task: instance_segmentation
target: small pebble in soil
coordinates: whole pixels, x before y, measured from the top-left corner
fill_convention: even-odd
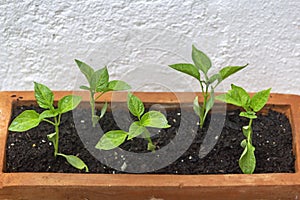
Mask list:
[[[127,167],[127,165],[125,161],[121,167],[121,170],[124,171]]]

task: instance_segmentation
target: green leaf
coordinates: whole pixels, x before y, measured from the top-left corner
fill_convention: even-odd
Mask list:
[[[110,150],[115,148],[122,144],[125,140],[128,134],[128,133],[122,130],[113,130],[104,134],[98,142],[95,147],[98,149],[106,150]]]
[[[57,134],[55,131],[54,133],[48,134],[47,137],[48,140],[53,143],[54,146],[56,146],[56,140]]]
[[[130,127],[129,129],[128,136],[127,140],[129,140],[140,135],[144,132],[146,128],[140,125],[139,122],[133,122]]]
[[[205,113],[204,116],[205,119],[207,115],[209,111],[210,111],[214,104],[214,98],[215,100],[214,95],[214,91],[212,87],[210,97],[206,103]]]
[[[220,82],[226,79],[226,78],[239,71],[246,67],[249,64],[247,64],[243,66],[229,66],[222,68],[219,72],[220,76],[218,81]]]
[[[80,86],[80,89],[85,90],[91,91],[90,90],[90,88],[86,86]]]
[[[94,73],[93,67],[92,69],[90,66],[83,62],[75,59],[75,61],[77,64],[80,70],[85,76],[90,85],[91,85],[91,82],[92,76]]]
[[[256,119],[257,117],[255,112],[247,111],[249,112],[242,112],[238,115],[244,117],[251,119]]]
[[[53,108],[53,104],[54,98],[53,92],[46,86],[42,84],[35,82],[34,81],[34,85],[35,97],[40,107],[45,109],[49,109]]]
[[[263,108],[267,102],[269,98],[271,89],[270,87],[269,89],[261,91],[255,94],[252,98],[250,103],[250,107],[254,110],[253,111],[257,112]]]
[[[109,80],[109,76],[108,71],[106,65],[105,67],[101,69],[100,78],[97,84],[97,90],[102,88],[106,88]]]
[[[153,143],[148,142],[147,146],[147,150],[154,152],[156,147]]]
[[[255,151],[255,147],[253,146],[248,142],[246,147],[243,152],[239,160],[239,165],[241,169],[244,174],[252,174],[254,172],[256,165],[256,160],[254,152]]]
[[[142,117],[140,122],[142,126],[158,128],[169,128],[170,126],[165,116],[161,113],[157,111],[150,111],[146,113],[142,116]]]
[[[216,74],[212,75],[209,79],[209,84],[211,84],[216,81],[216,80],[220,78],[220,74]]]
[[[247,140],[245,139],[243,139],[240,145],[241,145],[242,148],[246,148],[247,144]]]
[[[102,107],[101,109],[101,113],[99,117],[100,120],[104,115],[106,112],[108,105],[106,101],[105,103]]]
[[[215,99],[226,103],[231,104],[238,106],[241,106],[241,102],[235,99],[228,94],[223,94],[216,96]]]
[[[138,117],[140,119],[141,116],[144,112],[144,106],[141,100],[137,97],[131,93],[128,93],[127,100],[127,105],[129,110],[133,115]]]
[[[131,86],[126,83],[126,82],[118,80],[114,80],[109,82],[108,83],[108,87],[107,85],[108,90],[113,91],[118,91],[127,90],[131,89]]]
[[[232,86],[231,84],[232,90],[229,91],[230,96],[234,98],[235,99],[240,102],[241,105],[239,105],[245,108],[249,106],[248,105],[250,101],[250,97],[248,93],[241,87],[235,86],[237,85],[232,84]]]
[[[200,104],[199,106],[198,96],[196,96],[194,100],[193,107],[195,113],[200,117],[201,117],[201,116],[204,111],[203,112],[203,108]]]
[[[200,79],[200,74],[198,70],[193,64],[181,63],[180,64],[176,64],[170,65],[168,66],[178,71],[182,72],[191,76],[195,78],[199,81]]]
[[[193,45],[192,48],[192,58],[195,65],[195,66],[205,74],[207,75],[208,70],[211,68],[211,64],[212,65],[210,60],[208,56],[199,50]]]
[[[108,72],[106,67],[103,68],[98,70],[93,73],[91,80],[91,86],[90,84],[91,89],[95,90],[93,91],[98,91],[102,88],[106,88],[108,83],[109,77]]]
[[[243,133],[246,138],[249,138],[252,139],[250,138],[252,134],[252,130],[251,126],[243,126],[242,129]]]
[[[244,108],[244,109],[248,111],[248,109],[250,101],[250,97],[248,93],[242,88],[234,85],[233,84],[231,85],[232,89],[227,92],[227,94],[223,94],[218,96],[216,96],[216,99],[224,102],[238,106],[240,106]]]
[[[84,170],[87,172],[89,172],[89,170],[87,166],[79,157],[72,155],[67,155],[60,153],[56,154],[60,156],[61,156],[65,158],[66,158],[67,162],[74,167],[80,170],[86,169]]]
[[[72,110],[78,106],[82,98],[83,97],[72,95],[66,95],[68,96],[64,96],[63,98],[59,100],[58,104],[58,108],[60,112],[61,113],[65,113]]]
[[[59,114],[57,110],[52,110],[54,111],[50,110],[46,110],[42,112],[39,116],[40,121],[46,118],[49,118],[57,116]]]
[[[35,127],[39,125],[40,122],[39,115],[36,111],[32,110],[27,110],[25,111],[24,111],[13,120],[8,129],[9,131],[22,132],[26,131]]]

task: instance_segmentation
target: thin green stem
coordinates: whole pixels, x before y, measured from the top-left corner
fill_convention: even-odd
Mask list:
[[[208,90],[209,86],[206,82],[205,85],[205,90],[201,81],[201,86],[202,94],[204,99],[203,104],[203,108],[201,112],[200,121],[200,128],[204,128],[203,127],[205,121],[206,115],[205,117],[206,110],[206,106],[208,99]]]
[[[207,74],[204,73],[205,79],[207,83],[209,80],[209,79],[207,75]]]
[[[150,133],[147,129],[143,134],[145,139],[148,141],[148,150],[155,151],[155,146],[152,141],[151,138]],[[149,149],[149,146],[151,146],[151,149]]]
[[[90,92],[90,101],[92,116],[93,116],[95,112],[95,105],[94,92]]]
[[[44,121],[51,124],[55,126],[55,123],[49,120],[45,119],[42,120]]]
[[[56,134],[55,136],[54,151],[54,156],[56,157],[58,152],[59,136],[59,126],[60,122],[61,114],[59,114],[58,120],[57,117],[54,117],[55,125],[55,130]]]
[[[204,89],[202,81],[200,79],[199,83],[200,82],[201,91],[203,96],[204,96]]]
[[[63,114],[59,114],[58,117],[58,126],[60,124],[61,120],[61,115]]]
[[[95,127],[98,121],[98,118],[96,114],[95,113],[95,100],[94,95],[96,94],[92,91],[90,91],[90,103],[91,107],[92,123],[93,127]]]
[[[249,126],[248,124],[249,128],[250,132],[249,131],[248,138],[247,139],[250,144],[252,144],[252,132],[253,134],[252,127],[253,119],[250,119],[249,124]]]

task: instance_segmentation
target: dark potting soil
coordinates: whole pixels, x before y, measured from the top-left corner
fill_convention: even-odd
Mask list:
[[[92,127],[90,119],[90,110],[86,108],[79,108],[62,116],[62,122],[60,126],[59,152],[78,156],[88,165],[90,173],[148,173],[171,174],[211,174],[242,173],[237,162],[243,150],[240,143],[244,138],[240,128],[248,123],[247,119],[239,116],[239,110],[230,111],[209,115],[203,129],[197,125],[198,118],[191,109],[162,109],[158,107],[166,115],[171,128],[158,130],[153,128],[149,129],[152,136],[152,140],[156,147],[156,152],[147,152],[147,141],[143,138],[137,138],[127,141],[117,149],[109,151],[102,151],[94,148],[102,134],[110,130],[116,130],[121,128],[128,131],[130,124],[134,118],[126,109],[116,109],[111,112],[107,112],[96,127]],[[47,135],[54,132],[53,126],[43,121],[38,127],[22,133],[9,132],[6,148],[6,172],[60,172],[81,173],[85,172],[76,169],[69,165],[64,158],[59,156],[55,159],[53,153],[53,144],[47,140]],[[253,144],[256,148],[255,152],[257,165],[254,173],[291,173],[295,172],[291,128],[288,118],[283,114],[270,110],[266,116],[261,114],[253,121]],[[20,106],[13,110],[12,119],[25,110],[34,109],[41,114],[43,110],[34,106]]]

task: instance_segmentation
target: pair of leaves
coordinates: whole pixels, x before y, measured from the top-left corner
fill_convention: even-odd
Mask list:
[[[218,83],[220,83],[224,80],[230,76],[246,67],[247,65],[243,66],[229,66],[222,68],[219,72],[219,73],[212,75],[208,80],[208,84],[211,84],[217,80],[218,80]],[[200,81],[200,74],[198,70],[195,66],[195,65],[187,63],[180,63],[178,64],[168,65],[172,68],[176,70],[189,75],[195,78],[199,81]]]
[[[24,111],[13,120],[9,127],[9,131],[21,132],[26,131],[40,125],[38,124],[46,118],[56,117],[57,115],[65,113],[76,108],[79,104],[81,100],[81,96],[68,95],[59,100],[57,109],[55,110],[53,105],[54,97],[52,91],[46,86],[35,82],[35,95],[37,102],[39,106],[45,109],[50,109],[44,111],[40,114],[33,110],[28,110]]]
[[[98,92],[118,91],[123,90],[127,90],[131,88],[126,82],[118,80],[109,81],[109,76],[108,72],[107,67],[105,67],[96,71],[91,67],[85,63],[81,61],[77,60],[75,60],[80,70],[84,75],[89,83],[89,87],[85,86],[80,86],[81,89],[92,91],[93,93]]]
[[[138,117],[139,121],[141,126],[147,127],[162,128],[169,128],[168,122],[165,116],[161,113],[157,111],[150,111],[144,114],[145,109],[144,106],[143,102],[137,97],[131,93],[128,93],[127,100],[127,105],[129,110],[134,116]]]
[[[144,109],[145,111],[144,105],[140,99],[132,94],[128,92],[127,101],[128,109],[134,116],[138,117],[139,121],[133,122],[130,127],[128,132],[121,130],[113,130],[108,132],[103,135],[97,144],[96,148],[105,150],[109,150],[117,147],[123,143],[126,139],[129,140],[142,134],[144,134],[150,138],[150,134],[146,127],[163,128],[169,128],[170,126],[165,116],[161,113],[157,111],[150,111],[144,114]],[[149,143],[148,146],[150,150],[154,150],[152,143]]]
[[[77,107],[81,100],[80,96],[69,95],[65,96],[61,99],[58,102],[58,107],[54,112],[54,105],[53,107],[54,100],[54,96],[52,91],[46,86],[42,84],[35,82],[34,81],[34,85],[35,97],[38,104],[41,108],[48,109],[53,113],[51,114],[57,113],[62,114],[72,110],[76,107]]]
[[[198,96],[195,97],[193,105],[193,108],[196,114],[200,117],[200,120],[204,120],[209,112],[212,108],[214,104],[214,92],[215,91],[211,90],[210,98],[208,100],[205,104],[205,110],[199,103]],[[202,115],[203,117],[203,119],[201,119]]]
[[[216,97],[216,99],[221,101],[241,107],[242,107],[247,111],[241,113],[240,116],[243,116],[252,119],[256,118],[256,117],[255,113],[259,111],[264,107],[268,100],[270,95],[271,88],[257,92],[251,99],[249,94],[242,88],[232,84],[231,86],[231,90],[230,90],[225,94],[220,95]]]
[[[19,132],[23,132],[31,129],[38,126],[40,122],[44,120],[46,118],[50,118],[69,111],[74,109],[79,103],[81,99],[81,97],[70,95],[69,95],[60,100],[61,103],[59,108],[53,111],[49,110],[44,111],[40,114],[33,110],[28,110],[24,111],[13,120],[9,127],[9,130],[12,131]]]
[[[81,85],[81,89],[91,90],[95,92],[98,86],[99,87],[103,87],[104,84],[105,86],[104,85],[105,88],[107,83],[109,79],[109,77],[108,72],[106,67],[103,68],[96,71],[94,71],[94,69],[85,63],[81,61],[75,59],[75,61],[79,68],[86,78],[88,82],[90,87],[82,86]]]
[[[65,158],[69,164],[78,169],[81,170],[85,169],[86,172],[89,172],[88,166],[78,157],[73,155],[67,155],[60,153],[56,154]]]
[[[200,80],[200,75],[199,70],[203,72],[206,76],[208,72],[212,65],[211,62],[209,58],[206,54],[199,50],[193,45],[192,48],[192,59],[195,65],[187,63],[182,63],[170,65],[169,66],[174,69],[178,71],[182,72],[191,76],[197,79],[198,80]]]
[[[174,64],[168,66],[176,70],[189,75],[195,78],[199,81],[201,81],[200,78],[200,74],[199,70],[203,72],[207,78],[208,72],[212,65],[210,60],[208,56],[206,54],[199,50],[193,45],[192,48],[192,57],[194,64],[184,63]],[[206,80],[208,85],[211,84],[217,80],[218,80],[218,84],[219,83],[227,78],[233,74],[241,70],[247,66],[249,64],[242,66],[229,66],[222,68],[219,72],[219,73],[213,75],[207,80]]]

